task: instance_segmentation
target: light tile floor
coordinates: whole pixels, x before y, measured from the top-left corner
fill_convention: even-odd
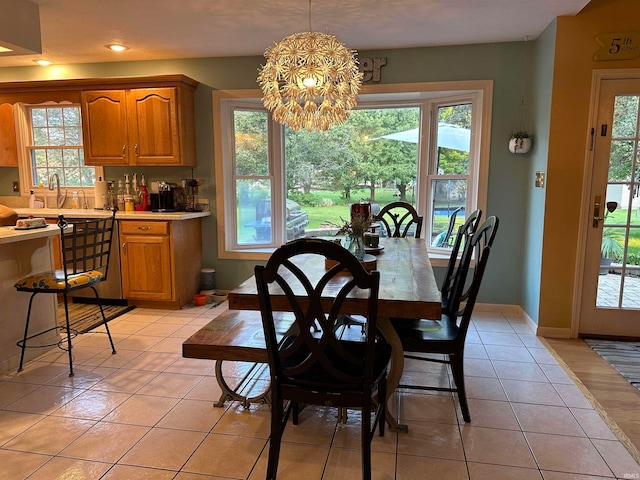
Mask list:
[[[214,375],[214,362],[181,358],[181,342],[221,312],[225,305],[211,309],[206,307],[169,311],[137,309],[111,322],[118,353],[111,355],[105,335],[91,332],[75,340],[76,376],[69,379],[65,352],[49,353],[30,363],[21,374],[14,373],[0,379],[0,479],[173,479],[180,480],[231,479],[262,479],[265,475],[269,427],[269,409],[258,405],[245,410],[236,402],[219,409],[211,406],[220,394]],[[567,374],[522,320],[503,313],[477,312],[468,339],[466,368],[472,424],[464,424],[454,396],[412,391],[396,391],[391,405],[402,423],[409,425],[409,433],[389,433],[373,440],[374,479],[522,480],[579,480],[640,478],[640,467]],[[360,477],[358,412],[351,412],[348,424],[336,424],[334,410],[310,407],[302,412],[300,425],[286,427],[278,478],[285,480],[354,479]],[[405,381],[448,381],[440,366],[425,370],[414,361],[405,364]]]

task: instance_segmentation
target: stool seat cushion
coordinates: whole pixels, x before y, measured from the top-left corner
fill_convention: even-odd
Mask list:
[[[92,286],[102,281],[104,276],[101,271],[95,270],[88,271],[78,274],[68,276],[68,284],[65,286],[65,278],[63,270],[56,270],[37,274],[26,277],[15,283],[14,287],[18,290],[24,290],[28,291],[43,290],[61,291],[69,289],[73,289]]]

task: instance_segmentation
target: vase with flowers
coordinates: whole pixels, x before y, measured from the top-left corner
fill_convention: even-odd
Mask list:
[[[363,236],[366,230],[370,228],[371,224],[371,219],[363,216],[352,216],[351,221],[347,221],[341,218],[342,224],[330,224],[338,229],[336,236],[343,235],[345,238],[345,248],[353,254],[359,261],[363,261],[365,254],[365,247],[363,239]]]

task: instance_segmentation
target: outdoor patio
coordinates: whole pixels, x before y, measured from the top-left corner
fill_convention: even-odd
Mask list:
[[[597,306],[602,307],[618,307],[618,300],[620,284],[622,278],[621,275],[613,274],[599,275],[597,302]],[[624,301],[623,306],[626,308],[640,308],[640,278],[631,276],[626,276],[624,286]]]

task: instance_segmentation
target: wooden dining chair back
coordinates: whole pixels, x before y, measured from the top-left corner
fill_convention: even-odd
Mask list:
[[[88,287],[93,291],[111,347],[112,353],[116,352],[98,292],[95,287],[107,278],[115,220],[115,210],[110,217],[94,219],[67,218],[59,214],[57,226],[60,230],[62,269],[36,274],[19,280],[14,286],[18,291],[31,292],[23,339],[16,344],[22,349],[18,372],[22,370],[26,348],[35,347],[49,347],[55,345],[68,351],[70,376],[73,376],[72,338],[79,334],[70,326],[69,309],[69,293]],[[30,335],[29,330],[32,303],[36,295],[42,293],[62,295],[65,313],[65,325],[56,327]],[[54,330],[62,331],[66,336],[53,344],[43,344],[34,342],[30,346],[29,341],[46,334]]]
[[[401,238],[403,238],[412,233],[415,238],[420,238],[423,221],[423,217],[419,215],[415,209],[410,203],[402,201],[397,201],[385,205],[375,217],[374,215],[374,221],[380,222],[383,236]]]
[[[379,275],[377,271],[367,272],[357,259],[339,244],[322,239],[304,238],[287,243],[274,252],[265,266],[255,266],[255,275],[269,362],[271,382],[271,431],[267,474],[266,479],[276,479],[282,434],[291,412],[294,425],[298,423],[299,405],[305,404],[362,409],[361,426],[362,467],[363,479],[371,479],[371,441],[378,426],[380,435],[384,435],[384,414],[386,403],[386,370],[391,352],[390,346],[376,335],[377,305],[379,286]],[[366,306],[366,323],[362,334],[360,329],[348,329],[340,321],[340,316],[345,313],[345,300],[355,298]],[[296,257],[302,255],[315,255],[327,267],[317,275],[302,271],[296,264]],[[274,311],[292,312],[294,322],[289,332],[278,340],[274,320]],[[273,305],[270,292],[285,293],[285,304]]]
[[[450,310],[449,306],[453,292],[452,287],[455,276],[455,272],[459,264],[460,259],[459,257],[462,252],[461,248],[468,244],[471,236],[476,230],[479,225],[483,210],[477,209],[468,216],[463,224],[459,227],[455,236],[441,289],[442,309],[449,316],[455,316],[453,312]],[[468,287],[467,291],[462,293],[462,297],[465,298],[468,296]]]
[[[405,358],[421,361],[442,363],[450,365],[453,381],[449,386],[409,384],[399,384],[400,388],[453,392],[457,393],[461,411],[465,422],[471,422],[464,380],[464,346],[472,315],[493,242],[498,228],[498,217],[492,216],[485,221],[469,239],[463,250],[460,264],[456,270],[452,287],[454,293],[451,299],[451,310],[460,313],[460,318],[450,317],[444,312],[440,320],[416,319],[418,320],[396,319],[391,320],[400,338],[405,354]],[[475,259],[475,267],[470,269],[471,261],[476,251],[480,253]],[[470,287],[466,291],[465,284],[469,279]],[[469,294],[462,303],[462,297],[465,292]]]

